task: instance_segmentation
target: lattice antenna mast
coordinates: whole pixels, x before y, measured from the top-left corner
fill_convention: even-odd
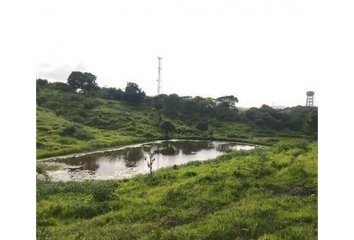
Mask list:
[[[158,77],[157,81],[158,83],[157,94],[160,95],[161,93],[161,88],[162,90],[161,83],[161,69],[162,71],[161,63],[162,57],[158,57],[159,64],[158,71]]]

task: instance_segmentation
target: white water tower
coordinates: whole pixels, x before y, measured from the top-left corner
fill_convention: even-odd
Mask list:
[[[306,102],[306,106],[308,106],[313,107],[314,105],[314,93],[313,91],[310,91],[306,92],[307,97]]]

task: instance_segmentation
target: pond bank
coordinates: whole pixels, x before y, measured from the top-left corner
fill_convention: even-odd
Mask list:
[[[159,141],[172,140],[168,138],[150,139],[145,138],[141,138],[128,143],[120,144],[115,142],[107,144],[103,147],[88,146],[80,148],[67,149],[59,151],[56,151],[51,154],[47,153],[45,154],[37,155],[37,162],[45,161],[64,158],[73,157],[77,155],[81,156],[95,153],[111,151],[119,150],[125,147],[136,144],[144,144],[152,142]],[[177,137],[173,140],[189,140],[212,141],[222,141],[240,143],[244,143],[256,145],[270,146],[280,140],[280,138],[270,137],[258,137],[241,139],[239,138],[235,139],[227,138],[219,138],[209,137],[205,138],[189,137]]]
[[[57,164],[63,164],[61,168],[49,173],[54,181],[67,181],[76,180],[78,181],[92,179],[101,180],[130,178],[140,174],[146,174],[150,171],[147,162],[153,159],[153,163],[152,167],[153,171],[162,168],[185,164],[192,161],[204,161],[215,158],[226,153],[235,151],[250,150],[255,148],[264,147],[259,145],[232,142],[222,141],[196,140],[188,140],[173,139],[169,140],[161,140],[137,144],[106,150],[97,151],[84,154],[77,154],[66,156],[56,157],[38,161],[38,164],[53,168]]]

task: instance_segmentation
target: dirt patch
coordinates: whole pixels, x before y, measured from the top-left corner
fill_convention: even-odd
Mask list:
[[[304,187],[279,187],[275,192],[276,195],[279,196],[285,195],[290,196],[308,196],[317,194],[317,189],[313,189]]]

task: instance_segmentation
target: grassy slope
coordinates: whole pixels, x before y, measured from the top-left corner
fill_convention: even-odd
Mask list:
[[[170,120],[176,125],[178,132],[171,135],[175,138],[186,138],[219,140],[227,140],[247,142],[270,145],[282,138],[278,136],[286,136],[287,132],[276,133],[265,129],[255,129],[253,125],[237,122],[225,122],[215,121],[212,123],[209,131],[202,133],[195,128],[197,120],[192,120],[187,118],[183,120],[170,118],[164,115],[159,115],[155,109],[148,109],[143,106],[139,107],[133,107],[119,101],[112,101],[96,98],[92,98],[88,99],[76,94],[63,93],[55,91],[41,93],[48,103],[42,104],[48,108],[37,107],[37,159],[41,158],[93,150],[145,141],[155,139],[162,139],[165,135],[161,130],[160,125],[163,120]],[[82,140],[72,137],[64,136],[63,138],[60,134],[64,128],[74,124],[80,126],[94,138],[90,140]],[[76,123],[79,117],[84,123]],[[294,136],[295,132],[289,132],[290,136]],[[90,104],[95,107],[86,107]]]
[[[108,130],[104,130],[82,125],[83,129],[92,134],[95,138],[89,141],[80,140],[75,138],[61,137],[60,134],[63,128],[73,123],[72,122],[56,115],[50,110],[37,107],[37,132],[36,136],[37,140],[37,158],[49,157],[52,156],[85,151],[117,145],[131,144],[132,143],[144,140],[144,138],[123,136],[123,135],[116,131]]]
[[[231,153],[206,162],[196,162],[174,168],[164,169],[156,171],[153,176],[139,176],[133,179],[120,181],[97,181],[82,183],[58,183],[37,181],[37,239],[259,239],[263,240],[280,239],[317,239],[317,194],[305,196],[276,195],[276,191],[281,187],[299,186],[317,189],[317,144],[285,144],[264,150]],[[111,191],[115,192],[113,196],[108,195]]]

